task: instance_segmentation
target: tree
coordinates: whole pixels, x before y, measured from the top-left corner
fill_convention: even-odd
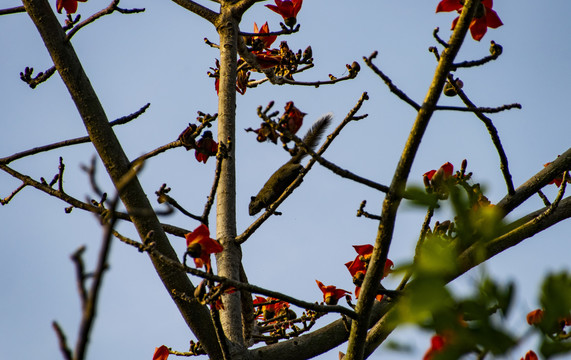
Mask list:
[[[61,160],[59,164],[58,177],[44,182],[36,180],[33,183],[32,178],[23,177],[25,173],[17,174],[11,164],[25,161],[29,154],[18,154],[1,160],[2,169],[27,187],[31,186],[61,198],[74,208],[71,216],[76,216],[78,209],[84,208],[99,215],[104,225],[104,244],[108,244],[111,237],[108,235],[116,228],[118,234],[129,233],[129,237],[135,240],[136,234],[127,229],[127,223],[123,223],[129,217],[137,231],[139,238],[137,247],[150,255],[150,259],[186,323],[211,358],[220,358],[229,353],[234,359],[240,356],[277,357],[275,351],[282,357],[304,358],[327,350],[351,337],[348,344],[348,358],[362,358],[364,352],[367,354],[378,346],[395,327],[403,321],[416,322],[435,331],[450,327],[466,338],[475,334],[463,333],[464,329],[448,316],[443,316],[473,305],[470,309],[493,308],[496,304],[506,311],[509,307],[510,286],[504,288],[492,281],[482,281],[482,288],[490,290],[480,292],[465,301],[450,299],[451,295],[441,284],[458,276],[497,253],[569,217],[568,199],[561,199],[564,193],[565,181],[560,185],[561,193],[553,193],[548,205],[536,205],[529,209],[523,208],[522,212],[512,218],[506,218],[505,222],[499,220],[521,208],[520,204],[570,168],[571,156],[566,146],[561,146],[562,141],[551,141],[559,146],[543,162],[551,161],[551,165],[541,169],[542,162],[526,166],[534,170],[527,173],[527,177],[520,176],[522,185],[516,191],[511,178],[510,167],[502,152],[505,152],[496,137],[490,113],[517,107],[516,104],[489,110],[483,108],[473,109],[469,113],[475,113],[493,137],[485,146],[497,152],[494,156],[495,183],[505,182],[505,189],[500,196],[498,188],[497,201],[492,201],[495,205],[494,209],[501,209],[503,212],[477,213],[475,220],[468,211],[465,201],[477,202],[482,209],[488,209],[484,201],[478,202],[466,195],[483,195],[473,185],[485,181],[480,171],[473,171],[472,179],[466,183],[468,172],[472,171],[473,156],[469,156],[468,171],[462,171],[455,178],[445,168],[431,178],[426,176],[426,189],[422,188],[422,173],[433,168],[438,171],[438,167],[447,160],[453,162],[457,170],[462,158],[453,153],[457,150],[445,146],[435,153],[445,153],[445,158],[435,163],[432,160],[428,166],[425,161],[435,154],[427,149],[424,159],[419,152],[420,140],[428,125],[428,121],[434,119],[433,115],[451,110],[450,108],[435,108],[443,87],[450,79],[454,84],[459,84],[454,80],[459,76],[463,78],[467,88],[472,84],[467,81],[462,70],[477,72],[482,78],[493,62],[482,68],[467,69],[457,65],[460,62],[457,52],[462,44],[472,40],[464,37],[469,33],[470,18],[478,14],[478,2],[466,2],[464,11],[449,42],[440,40],[440,33],[436,33],[430,44],[439,45],[432,52],[439,60],[435,75],[421,74],[431,84],[422,106],[419,99],[425,96],[422,91],[401,91],[399,81],[391,75],[397,87],[388,88],[410,108],[414,110],[414,124],[408,123],[406,129],[412,128],[405,150],[400,156],[400,148],[407,135],[402,134],[400,145],[391,142],[387,148],[375,149],[372,145],[370,150],[365,143],[374,144],[380,138],[388,140],[398,133],[389,130],[387,135],[380,134],[378,126],[373,133],[362,130],[371,119],[364,119],[363,105],[365,107],[371,102],[361,89],[356,91],[350,86],[357,86],[363,78],[364,69],[358,70],[357,65],[348,65],[346,73],[332,77],[326,82],[338,82],[345,79],[353,81],[341,82],[331,90],[325,88],[325,82],[318,89],[304,90],[304,92],[291,92],[292,90],[275,89],[275,95],[268,100],[276,100],[276,104],[269,109],[268,101],[251,95],[260,93],[259,88],[271,88],[273,93],[275,87],[270,87],[267,82],[258,84],[258,88],[248,89],[244,98],[252,98],[256,104],[246,108],[242,103],[237,110],[237,103],[243,99],[237,99],[237,73],[243,77],[247,74],[244,71],[238,71],[238,53],[251,68],[270,66],[276,60],[277,54],[255,49],[255,44],[244,44],[238,35],[238,27],[244,33],[251,23],[239,20],[245,11],[263,7],[254,1],[222,2],[221,9],[211,10],[190,1],[175,1],[175,3],[207,20],[207,22],[202,22],[200,36],[188,30],[186,37],[197,37],[193,41],[199,40],[205,35],[209,37],[209,43],[213,48],[219,44],[220,53],[210,50],[209,57],[219,57],[220,67],[212,70],[211,74],[219,78],[217,107],[207,101],[206,98],[214,98],[216,93],[212,84],[216,80],[208,79],[208,87],[192,101],[200,99],[200,108],[183,107],[180,113],[202,110],[205,114],[199,116],[205,129],[191,128],[186,134],[193,133],[188,137],[183,136],[174,142],[171,141],[185,128],[189,121],[186,117],[182,123],[168,124],[164,118],[152,125],[154,137],[148,137],[131,130],[122,135],[137,138],[137,142],[125,142],[130,148],[128,156],[114,133],[122,134],[118,126],[111,128],[105,111],[91,84],[95,84],[96,79],[81,72],[81,68],[89,66],[89,57],[77,57],[72,48],[77,46],[75,36],[103,23],[107,18],[99,20],[76,33],[84,25],[70,16],[67,32],[62,31],[58,18],[52,13],[55,5],[43,1],[24,0],[24,9],[32,20],[41,36],[59,74],[66,85],[89,134],[89,140],[97,151],[105,169],[112,180],[111,186],[101,174],[103,171],[100,162],[93,162],[100,165],[87,165],[88,171],[94,184],[106,190],[109,200],[106,202],[102,194],[97,194],[97,190],[87,190],[81,186],[76,189],[78,194],[89,192],[96,202],[74,200],[65,197],[63,187],[66,189],[65,195],[72,192],[66,188],[71,187],[77,177],[70,177],[70,166],[64,167],[70,156],[62,155],[66,161]],[[375,190],[362,196],[369,199],[368,207],[359,209],[361,214],[368,215],[373,201],[377,201],[377,207],[383,202],[379,199],[385,198],[382,210],[378,207],[382,220],[378,222],[379,230],[376,243],[371,238],[378,224],[364,225],[362,219],[343,223],[347,229],[328,232],[326,228],[331,226],[327,217],[330,208],[320,207],[324,196],[314,196],[310,209],[303,209],[302,202],[290,204],[284,203],[279,210],[283,212],[282,219],[271,216],[280,201],[270,207],[270,210],[253,222],[254,224],[263,224],[266,228],[270,227],[272,220],[280,224],[267,233],[257,226],[238,234],[237,220],[240,220],[240,224],[249,229],[247,226],[252,220],[247,220],[245,208],[249,201],[247,196],[255,194],[264,181],[262,179],[265,177],[258,173],[251,179],[252,187],[244,187],[250,193],[240,200],[240,192],[236,192],[241,172],[234,166],[241,161],[250,161],[255,164],[252,168],[264,167],[267,178],[282,162],[277,160],[277,152],[269,156],[260,153],[260,149],[269,149],[272,145],[253,141],[254,136],[250,132],[241,133],[240,125],[244,128],[256,127],[260,121],[237,121],[237,111],[243,111],[242,116],[253,118],[255,105],[261,105],[260,113],[267,127],[273,125],[279,133],[282,128],[277,121],[281,116],[285,123],[289,118],[282,116],[287,110],[281,111],[282,106],[292,99],[301,111],[310,112],[300,104],[296,97],[303,95],[318,99],[320,95],[337,91],[345,95],[342,99],[343,105],[335,108],[336,125],[340,123],[344,113],[349,113],[346,119],[349,121],[364,120],[358,123],[351,123],[342,133],[351,135],[351,141],[338,148],[339,155],[347,154],[362,163],[361,172],[353,171],[355,173],[371,174],[373,179],[381,178],[387,185],[383,185],[382,182],[357,178],[356,175],[349,175],[312,153],[310,164],[318,161],[330,170],[348,176],[359,183]],[[309,304],[319,298],[318,288],[313,285],[317,295],[305,296],[303,291],[296,298],[286,298],[285,293],[277,295],[266,290],[245,285],[249,282],[241,270],[241,263],[245,266],[252,284],[257,282],[251,280],[252,271],[248,271],[247,242],[253,241],[254,229],[256,232],[254,236],[258,236],[262,245],[257,245],[270,253],[262,255],[271,261],[277,256],[275,250],[287,252],[289,247],[295,247],[296,256],[291,256],[289,261],[299,261],[302,265],[299,272],[312,283],[315,276],[327,285],[332,284],[337,279],[333,278],[327,280],[310,272],[308,262],[324,262],[320,254],[284,243],[283,238],[306,236],[306,240],[321,234],[325,239],[320,241],[322,248],[327,240],[333,236],[338,237],[342,230],[344,237],[358,235],[359,240],[353,240],[331,251],[348,256],[343,253],[350,245],[376,244],[367,268],[366,276],[362,285],[360,299],[353,311],[349,306],[342,309],[301,303],[299,299],[310,299]],[[416,229],[416,237],[431,239],[424,253],[440,250],[438,241],[451,241],[449,237],[462,244],[441,248],[453,249],[459,253],[441,252],[440,256],[459,256],[460,262],[451,261],[459,267],[441,269],[433,273],[431,258],[424,258],[421,250],[412,269],[415,270],[413,280],[405,287],[398,287],[398,282],[388,289],[396,289],[396,291],[378,289],[377,285],[384,273],[385,260],[389,254],[389,248],[394,248],[393,229],[395,225],[396,210],[402,210],[401,202],[410,203],[410,199],[429,209],[436,207],[436,198],[443,207],[452,205],[454,215],[440,213],[441,226],[427,222],[425,227],[419,222]],[[278,342],[278,344],[260,348],[259,352],[247,352],[244,347],[251,334],[248,332],[254,323],[252,321],[246,321],[246,326],[242,324],[242,315],[252,313],[254,309],[249,292],[262,294],[264,297],[277,297],[294,305],[302,305],[302,308],[311,308],[319,313],[326,309],[342,312],[347,318],[353,318],[350,332],[347,331],[348,321],[339,320],[338,315],[330,326],[324,327],[306,336]],[[209,298],[193,291],[200,280],[193,276],[199,275],[213,281],[223,280],[190,268],[184,268],[178,262],[182,257],[184,246],[182,240],[175,239],[189,233],[199,224],[188,226],[189,223],[203,222],[212,229],[214,227],[208,223],[216,223],[216,234],[213,235],[225,249],[216,256],[216,274],[224,278],[223,284],[233,286],[236,291],[223,294],[224,311],[208,310],[209,306],[215,306],[215,302],[219,298],[213,283],[208,288],[211,292]],[[199,210],[204,202],[204,197],[208,193],[213,177],[220,181],[212,187],[217,193],[208,199],[216,199],[216,220],[209,216],[208,205],[204,216],[192,220],[176,218],[175,223],[182,225],[166,227],[160,224],[156,212],[146,198],[156,190],[158,199],[174,206],[174,198],[183,205]],[[192,153],[179,153],[177,158],[172,151],[161,153],[160,157],[174,160],[169,161],[169,167],[165,169],[162,164],[156,163],[154,155],[167,148],[181,148],[185,145],[194,150],[198,147],[203,152],[198,158],[207,159],[214,148],[205,148],[195,141],[208,141],[203,139],[208,122],[217,122],[217,131],[218,152],[217,153],[217,162],[214,167],[212,158],[206,165],[193,163]],[[303,49],[311,43],[318,62],[317,42],[321,40],[319,37],[310,38],[304,27],[298,29],[291,19],[283,20],[287,25],[283,26],[279,40],[286,39],[295,55],[297,48],[290,39],[302,38],[300,47]],[[487,337],[477,338],[479,348],[484,351],[501,352],[511,347],[513,338],[484,320],[485,318],[475,318],[476,324],[489,326],[487,329],[498,339],[504,334],[506,341],[498,349],[484,343]],[[317,173],[322,183],[311,188],[315,192],[321,187],[330,193],[339,191],[322,182],[338,181],[330,171],[324,171],[320,175],[316,166],[304,183],[294,194],[302,194],[303,189],[310,188],[311,174]],[[379,78],[372,74],[379,75],[381,79],[391,84],[378,62],[383,55],[365,55],[367,67],[374,71],[365,76],[380,83]],[[288,81],[287,69],[276,75],[274,66],[263,70],[263,74],[252,74],[251,86],[258,83],[254,79],[263,79],[266,76],[273,82]],[[445,308],[436,307],[414,308],[416,296],[429,295],[431,299],[450,301]],[[127,110],[123,107],[114,110],[123,116],[125,112],[133,114],[123,120],[135,120],[135,123],[128,126],[137,126],[137,121],[144,119],[145,115],[141,114],[147,110],[145,106]],[[288,282],[287,278],[298,277],[292,269],[291,272],[282,268],[269,268],[280,283]],[[410,312],[419,316],[406,319],[401,316],[395,319],[383,314],[399,314],[399,304],[409,304],[411,309],[419,311]],[[301,133],[306,129],[311,121],[332,108],[315,106],[306,117]],[[482,57],[482,45],[475,48],[474,58],[483,58],[482,63],[501,58],[497,45],[490,56]],[[346,62],[350,64],[357,58],[363,68],[366,66],[360,59],[361,54],[345,54],[347,60],[337,60],[337,57],[331,63],[331,66],[341,67]],[[205,64],[194,65],[199,69],[184,82],[190,87],[200,78],[204,78]],[[449,91],[460,92],[454,99],[462,100],[453,102],[454,109],[459,111],[458,107],[471,106],[461,89],[456,88]],[[99,290],[97,282],[79,278],[84,287],[80,287],[84,304],[90,304],[86,293],[89,291],[84,288],[88,284]],[[291,224],[298,218],[313,213],[312,222],[305,227],[293,227]],[[148,173],[169,174],[169,179],[158,180],[169,185],[162,188],[155,180],[145,179]],[[400,257],[404,260],[395,262],[404,272],[393,275],[400,279],[407,269],[404,265],[414,259],[411,253]],[[111,3],[106,12],[100,14],[111,14],[110,19],[119,18],[117,12],[126,12],[119,8],[117,1]],[[81,335],[77,337],[78,346],[73,351],[77,358],[82,358],[86,343]],[[169,139],[166,146],[160,148],[155,152],[147,152],[149,148],[157,148],[154,143],[163,144],[166,142],[155,138],[164,131],[165,135],[160,136]],[[523,225],[515,220],[528,213],[539,218]],[[367,323],[371,317],[384,315],[367,334]],[[22,76],[31,85],[36,85],[31,70],[24,70]],[[24,194],[14,192],[15,196],[6,196],[4,200],[11,206]],[[99,270],[95,273],[102,275],[107,258],[101,257],[101,261],[92,267]],[[417,162],[419,176],[414,180],[410,175],[415,157],[418,155]],[[45,171],[35,163],[28,173],[42,173],[33,177],[45,176]],[[55,76],[44,83],[38,84],[38,92],[57,81]],[[567,277],[550,277],[546,284],[553,282],[565,284]],[[310,56],[300,56],[298,69],[308,65]],[[93,318],[87,315],[80,329],[89,329]],[[31,142],[32,146],[48,143],[47,135]],[[204,301],[210,300],[208,306],[189,300],[194,294]],[[315,77],[307,72],[293,75],[296,80],[304,76],[312,81]],[[380,155],[388,152],[398,153],[389,160],[379,159]],[[125,24],[131,24],[138,15],[121,17]],[[133,81],[139,81],[146,73],[128,74]],[[148,160],[143,163],[132,161],[140,156],[143,151],[154,156],[144,155],[143,158]],[[80,269],[82,250],[75,253],[77,269]],[[62,343],[65,330],[70,331],[72,324],[58,330]],[[155,69],[169,71],[169,59],[163,59],[165,64]],[[515,130],[509,128],[503,140],[512,136],[517,139]],[[379,290],[385,295],[383,302],[374,301]],[[424,310],[437,315],[434,319],[421,316]],[[335,206],[348,207],[342,200],[344,195],[336,194],[340,201]],[[462,342],[458,348],[450,347],[453,350],[466,351],[467,346]],[[218,342],[222,329],[229,341]],[[494,230],[489,233],[475,232],[479,227]],[[334,146],[340,142],[338,136],[331,150],[331,158],[335,159]],[[365,229],[367,226],[374,226],[363,233],[355,229],[357,225]],[[55,141],[66,137],[63,131],[58,132]],[[452,228],[444,220],[455,220],[456,228]],[[442,134],[425,134],[425,141]],[[219,37],[215,42],[215,35],[211,32],[215,24]],[[118,194],[124,207],[118,208],[116,194]],[[289,141],[289,148],[293,148],[293,142],[302,147],[298,140]],[[417,284],[430,284],[429,289],[418,288]],[[203,51],[196,43],[192,47],[193,51]],[[184,195],[175,195],[181,189],[188,188]],[[181,76],[182,69],[178,69],[171,76]],[[153,142],[153,147],[140,144],[150,140]],[[467,129],[461,141],[469,141]],[[193,71],[194,59],[188,60],[189,67]],[[492,293],[491,298],[482,299],[482,294]],[[238,88],[242,91],[244,82],[238,81]],[[494,102],[503,98],[503,95],[495,95]],[[354,195],[349,198],[353,205],[357,200]],[[68,42],[65,38],[74,35],[74,41]],[[280,110],[277,116],[271,116],[271,111]],[[303,41],[302,33],[313,41]],[[194,275],[189,278],[195,284],[191,286],[187,271]],[[394,175],[387,175],[398,164]],[[178,266],[163,258],[166,257],[178,263]],[[383,169],[384,173],[379,176],[376,169]],[[432,236],[426,237],[429,225]],[[569,305],[562,301],[560,307],[564,308]],[[181,96],[181,94],[165,94],[164,96]],[[183,180],[176,187],[177,177]],[[189,257],[185,257],[189,266],[192,263]],[[337,184],[347,184],[350,181],[344,180]],[[258,41],[263,41],[264,37],[258,35]],[[481,221],[487,221],[485,227],[481,226]],[[264,8],[264,17],[270,12]],[[48,77],[53,71],[44,71]],[[281,284],[276,284],[277,290],[281,290]],[[488,78],[501,83],[498,78]],[[32,262],[37,261],[37,256],[32,257]],[[368,339],[367,347],[364,341],[366,335]],[[296,353],[291,352],[295,343]],[[459,184],[447,184],[455,180]],[[5,16],[7,19],[20,15]],[[37,150],[31,151],[36,158]],[[186,21],[190,14],[184,13]],[[402,110],[404,115],[411,110]],[[449,137],[444,142],[454,141]],[[80,162],[88,163],[85,157]],[[468,155],[473,151],[462,151]],[[137,254],[132,248],[128,252]],[[67,149],[57,148],[64,153]],[[138,182],[149,186],[141,187]],[[404,43],[411,44],[411,38]],[[302,11],[307,11],[307,3]],[[211,109],[201,109],[203,105]],[[191,169],[189,173],[181,169]],[[11,13],[19,10],[6,10]],[[562,155],[555,160],[557,153]],[[201,125],[193,120],[192,124]],[[492,198],[486,191],[485,196]],[[85,4],[79,4],[81,10]],[[457,117],[469,114],[457,114]],[[382,162],[383,167],[375,163]],[[194,230],[195,236],[200,230]],[[278,238],[273,244],[272,238]],[[248,259],[252,264],[256,260]],[[188,99],[188,94],[181,99]],[[337,136],[332,136],[327,143]],[[336,283],[341,288],[348,288]],[[435,4],[430,6],[432,12]],[[565,299],[564,292],[560,298]],[[465,329],[475,330],[469,326]],[[453,309],[454,311],[438,312]],[[438,322],[435,319],[446,319]],[[329,160],[329,155],[323,155]],[[358,165],[351,162],[348,165]],[[165,228],[170,235],[165,234]],[[238,236],[238,242],[233,241]],[[450,159],[451,154],[456,158]],[[556,290],[562,286],[555,286]],[[292,330],[285,330],[289,334]],[[312,194],[307,192],[306,197]],[[217,324],[220,316],[220,325]],[[74,196],[79,199],[81,195]]]

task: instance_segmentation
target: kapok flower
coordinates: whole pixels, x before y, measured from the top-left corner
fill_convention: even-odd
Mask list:
[[[202,224],[192,232],[185,235],[187,246],[187,253],[194,258],[195,264],[198,269],[205,266],[207,271],[211,270],[210,254],[222,252],[223,248],[222,245],[210,237],[210,233],[208,227]]]
[[[543,310],[539,309],[537,309],[528,313],[526,317],[527,323],[530,325],[537,325],[541,323],[543,319],[544,315]]]
[[[292,27],[297,23],[296,17],[300,10],[302,5],[303,0],[275,0],[276,5],[264,5],[268,8],[277,13],[281,15],[284,19],[285,24],[290,27]]]
[[[271,68],[277,66],[281,65],[283,59],[281,55],[274,53],[270,51],[259,51],[251,53],[256,57],[256,59],[262,70]]]
[[[201,162],[206,163],[209,156],[215,156],[218,151],[218,146],[217,142],[213,140],[212,132],[208,131],[205,131],[201,139],[196,142],[196,149],[195,156],[197,161]]]
[[[429,360],[433,359],[434,356],[444,348],[447,342],[447,341],[444,336],[436,334],[436,335],[432,336],[431,341],[431,346],[424,355],[423,360]]]
[[[88,0],[57,0],[56,3],[56,8],[58,13],[61,13],[62,9],[65,9],[67,14],[72,14],[76,12],[78,7],[78,1],[82,2],[86,2]]]
[[[519,360],[538,360],[538,357],[534,351],[530,350],[525,354],[526,355]]]
[[[266,299],[257,295],[253,302],[254,305],[264,303],[271,303],[263,305],[261,310],[263,318],[266,321],[280,315],[285,311],[287,312],[290,306],[288,302],[282,301],[276,298],[269,297]]]
[[[356,258],[352,261],[344,264],[348,269],[350,273],[353,277],[354,281],[362,281],[368,265],[369,260],[372,254],[374,247],[369,244],[365,245],[352,245],[358,254]],[[389,275],[392,270],[394,263],[388,258],[385,263],[384,268],[383,278]]]
[[[453,172],[453,165],[449,162],[447,162],[441,166],[438,170],[431,170],[422,175],[425,177],[430,181],[444,181],[451,177]]]
[[[164,345],[161,346],[155,349],[155,352],[154,352],[152,360],[165,360],[168,358],[169,354],[169,349]]]
[[[334,285],[326,286],[320,281],[316,280],[316,282],[323,294],[323,298],[326,305],[336,305],[339,299],[343,298],[346,294],[350,294],[352,293],[342,289],[337,289]]]
[[[271,45],[277,38],[276,34],[271,36],[257,36],[253,38],[253,42],[257,42],[256,41],[260,42],[263,46],[263,48],[270,48]],[[254,21],[254,33],[261,34],[266,34],[270,33],[268,23],[266,22],[260,29]]]
[[[281,127],[288,130],[291,134],[295,134],[302,126],[304,117],[307,114],[302,112],[297,108],[295,107],[293,102],[289,100],[286,104],[284,108],[284,113],[281,120]]]
[[[441,198],[447,198],[448,194],[447,181],[452,177],[453,171],[453,166],[450,162],[446,162],[437,170],[431,170],[423,174],[423,179],[425,187],[428,192],[435,192],[440,195]]]
[[[480,41],[487,31],[487,27],[494,28],[498,28],[503,24],[496,12],[492,9],[493,5],[493,0],[482,0],[469,26],[471,34],[474,40]],[[463,0],[443,0],[437,5],[436,12],[447,12],[454,11],[461,12],[464,2]],[[452,21],[451,31],[454,29],[458,21],[459,16]]]

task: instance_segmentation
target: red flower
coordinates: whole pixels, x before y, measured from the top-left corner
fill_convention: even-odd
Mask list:
[[[304,117],[307,114],[302,112],[297,108],[295,107],[293,102],[289,100],[286,104],[284,108],[284,113],[281,121],[283,121],[281,124],[282,128],[287,129],[291,134],[295,134],[302,126]]]
[[[342,289],[338,289],[334,286],[330,285],[331,286],[324,286],[320,281],[316,280],[317,285],[323,293],[323,297],[325,304],[330,305],[336,305],[339,299],[343,298],[347,294],[351,293]]]
[[[445,347],[447,340],[443,337],[445,336],[440,335],[436,334],[438,335],[434,335],[431,339],[431,346],[424,355],[423,360],[430,360],[434,357],[436,353],[440,352]]]
[[[78,7],[78,1],[85,2],[88,0],[57,0],[56,3],[56,8],[58,13],[61,13],[62,9],[65,9],[67,14],[72,14],[76,12]]]
[[[448,162],[444,164],[437,170],[431,170],[425,173],[423,176],[427,177],[429,181],[432,181],[433,179],[438,180],[443,179],[441,180],[446,180],[450,177],[452,176],[453,170],[453,165],[449,162]]]
[[[266,299],[257,295],[256,298],[253,302],[254,305],[264,303],[272,303],[268,304],[262,305],[262,310],[261,308],[263,319],[266,321],[280,315],[285,311],[287,312],[289,308],[289,303],[275,298],[269,297]]]
[[[266,69],[281,65],[282,61],[282,56],[273,53],[269,51],[266,51],[262,52],[252,52],[261,68],[262,69]]]
[[[360,273],[365,274],[369,260],[374,248],[372,245],[366,244],[368,245],[353,245],[353,246],[358,254],[356,258],[352,261],[345,264],[349,271],[353,277]],[[388,258],[385,263],[384,270],[383,278],[389,275],[392,270],[394,263]]]
[[[476,13],[469,26],[473,39],[480,41],[487,31],[488,27],[493,28],[497,28],[503,24],[496,12],[492,9],[493,5],[493,0],[482,0],[480,5],[476,12]],[[437,5],[436,12],[445,12],[454,11],[461,12],[463,5],[463,0],[443,0]],[[451,28],[453,31],[459,19],[458,17],[453,20]]]
[[[254,41],[258,40],[262,43],[264,48],[269,48],[273,42],[277,39],[277,38],[276,34],[272,36],[258,36],[253,38]],[[259,29],[256,23],[254,23],[254,33],[265,34],[270,33],[268,24],[267,22],[260,28]]]
[[[195,156],[197,161],[201,162],[206,163],[209,156],[215,156],[218,151],[218,144],[213,140],[212,136],[212,132],[208,131],[205,131],[201,139],[196,142],[196,149]]]
[[[169,349],[164,345],[161,346],[155,349],[155,351],[153,355],[153,360],[165,360],[168,358],[169,354]]]
[[[195,264],[198,269],[205,265],[207,271],[210,271],[211,267],[210,258],[210,254],[222,252],[223,248],[222,245],[210,237],[209,228],[202,224],[192,232],[185,235],[187,246],[187,253],[194,258]]]
[[[268,8],[281,15],[284,19],[285,24],[290,27],[292,27],[297,23],[296,17],[302,5],[303,0],[275,0],[276,5],[264,5]]]
[[[519,360],[538,360],[538,356],[536,355],[534,351],[531,350],[527,352],[524,357],[523,357]]]
[[[539,324],[543,320],[543,316],[544,316],[543,310],[539,309],[536,309],[536,310],[529,312],[526,317],[527,323],[530,325],[535,325]]]

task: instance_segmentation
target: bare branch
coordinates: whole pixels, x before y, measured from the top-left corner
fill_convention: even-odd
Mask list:
[[[454,88],[457,94],[468,108],[473,110],[474,114],[484,123],[492,139],[492,141],[497,151],[500,158],[500,168],[505,180],[508,192],[510,195],[514,193],[514,187],[508,164],[508,160],[500,140],[497,130],[493,124],[492,120],[486,116],[481,112],[476,110],[477,108],[473,102],[469,99],[459,86],[457,86],[456,82],[452,75],[448,74],[448,78],[449,82]]]
[[[23,6],[19,6],[17,7],[2,9],[0,9],[0,15],[6,15],[10,14],[26,12],[25,7]]]
[[[401,90],[393,84],[392,80],[386,75],[376,66],[371,62],[378,54],[377,50],[368,57],[363,57],[363,59],[368,66],[382,79],[389,88],[389,90],[402,100],[408,104],[416,110],[419,111],[421,107],[413,100]]]
[[[84,137],[76,138],[38,147],[18,153],[4,158],[0,158],[0,164],[8,164],[13,161],[21,158],[43,152],[52,150],[63,147],[68,146],[90,142],[89,135]],[[135,119],[146,111],[150,105],[150,102],[137,111],[131,114],[117,119],[109,123],[110,126],[120,125],[125,124],[130,121]]]

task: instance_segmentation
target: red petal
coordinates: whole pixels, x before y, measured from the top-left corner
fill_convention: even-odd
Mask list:
[[[463,6],[460,2],[459,0],[443,0],[437,5],[436,12],[447,12],[460,10]]]
[[[477,19],[473,19],[471,24],[470,25],[470,31],[472,36],[474,40],[480,41],[483,37],[487,31],[487,26],[485,18],[483,18],[485,17]]]
[[[353,245],[354,248],[359,255],[365,255],[370,254],[372,253],[374,248],[373,245],[368,244],[366,245]]]
[[[497,28],[503,25],[503,24],[496,12],[490,8],[486,8],[486,22],[488,27],[493,28]]]
[[[167,347],[163,345],[157,348],[156,348],[152,359],[155,360],[165,360],[167,359],[169,355],[169,351]]]

